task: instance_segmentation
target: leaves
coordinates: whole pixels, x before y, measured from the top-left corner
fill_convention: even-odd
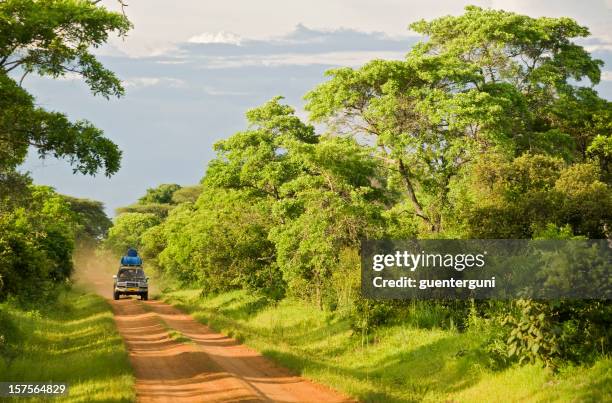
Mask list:
[[[600,133],[611,133],[600,117],[608,115],[611,103],[600,98],[591,88],[578,86],[575,82],[588,81],[592,84],[599,82],[601,61],[593,59],[586,50],[571,40],[589,35],[588,30],[569,18],[533,18],[509,12],[469,6],[463,15],[442,17],[431,21],[420,21],[411,25],[412,29],[427,36],[427,40],[415,46],[404,61],[373,61],[357,69],[344,68],[327,71],[330,79],[306,94],[307,108],[313,121],[326,123],[331,131],[343,133],[377,146],[378,157],[385,162],[398,187],[410,202],[413,214],[421,218],[428,229],[438,233],[443,230],[452,231],[453,221],[444,221],[457,206],[449,205],[453,184],[482,154],[495,153],[509,159],[527,153],[556,155],[567,161],[584,160],[589,143]]]
[[[162,188],[150,191],[151,197],[159,191],[168,208],[160,223],[139,233],[146,254],[167,273],[183,282],[198,283],[207,294],[242,287],[278,300],[286,295],[312,302],[320,308],[350,307],[354,329],[367,334],[402,309],[402,304],[375,303],[358,298],[354,287],[359,276],[358,244],[361,239],[398,238],[506,238],[571,239],[577,237],[610,238],[612,203],[610,187],[610,102],[600,98],[590,86],[599,80],[601,63],[573,40],[587,36],[589,31],[569,18],[535,18],[504,11],[468,7],[463,15],[418,22],[411,27],[427,37],[410,51],[405,60],[374,60],[358,68],[340,68],[327,71],[328,79],[306,94],[306,110],[321,132],[302,120],[277,97],[247,112],[247,128],[215,144],[216,157],[210,162],[200,187],[190,191]],[[428,302],[428,326],[443,326],[444,317],[451,317],[453,326],[477,326],[488,333],[490,345],[485,348],[498,367],[514,362],[542,362],[554,368],[561,360],[586,360],[599,349],[587,338],[594,333],[603,350],[609,346],[609,304],[592,301],[523,301],[515,303],[486,301],[475,302],[468,313],[463,302]],[[605,262],[590,250],[575,250],[559,259],[545,256],[537,262],[519,259],[516,264],[543,265],[545,287],[568,287],[567,272],[575,254],[592,263],[571,277],[573,286],[585,287],[600,279]],[[129,210],[149,211],[155,198]]]
[[[156,215],[149,213],[124,213],[115,218],[112,228],[109,230],[108,235],[104,243],[106,248],[110,250],[115,254],[119,256],[123,255],[127,249],[131,247],[138,249],[141,245],[141,236],[146,230],[160,223],[160,219]]]
[[[112,32],[123,36],[132,25],[122,14],[111,12],[93,2],[76,0],[8,0],[0,2],[0,146],[0,172],[11,172],[24,161],[28,147],[34,147],[42,159],[48,156],[67,159],[77,173],[92,175],[101,172],[108,176],[117,172],[120,165],[121,153],[116,145],[104,136],[103,132],[88,121],[83,120],[72,122],[62,113],[47,111],[35,105],[34,98],[21,87],[21,83],[27,74],[35,73],[56,78],[70,74],[79,74],[89,86],[92,92],[106,97],[123,95],[123,89],[119,79],[99,62],[90,50],[103,44]],[[14,76],[20,77],[19,82],[15,82]]]
[[[65,281],[71,273],[73,268],[72,257],[76,233],[80,228],[79,218],[64,199],[51,188],[42,186],[29,186],[25,195],[25,203],[19,207],[12,206],[6,211],[4,205],[0,205],[0,275],[2,286],[0,290],[0,301],[10,296],[25,300],[46,297],[53,289],[55,284]]]
[[[55,78],[71,73],[81,74],[94,94],[100,94],[106,97],[113,95],[118,96],[124,93],[120,82],[111,71],[105,69],[90,51],[91,47],[98,47],[107,41],[109,34],[114,32],[120,36],[124,36],[132,26],[123,14],[111,12],[89,1],[67,0],[62,1],[54,0],[7,0],[0,3],[0,71],[9,72],[18,68],[26,73],[33,72],[43,75],[49,75]]]

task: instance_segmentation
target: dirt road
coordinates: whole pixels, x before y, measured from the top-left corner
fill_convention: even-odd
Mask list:
[[[125,341],[136,378],[136,389],[138,402],[256,402],[263,401],[286,402],[341,402],[350,400],[336,392],[292,374],[287,370],[276,365],[257,352],[197,322],[190,316],[171,306],[158,301],[141,301],[125,297],[117,301],[109,300],[113,309],[118,329]],[[112,276],[99,268],[99,262],[92,262],[77,270],[77,282],[108,298],[112,288]]]
[[[143,302],[132,299],[124,299],[112,302],[118,329],[124,338],[130,353],[130,359],[137,379],[136,387],[139,402],[200,402],[207,401],[230,402],[272,401],[279,402],[333,402],[348,401],[344,397],[322,386],[314,384],[279,367],[255,351],[221,334],[216,333],[173,307],[158,301]],[[180,338],[187,341],[176,341],[177,331]],[[170,337],[169,331],[173,333],[174,338]]]

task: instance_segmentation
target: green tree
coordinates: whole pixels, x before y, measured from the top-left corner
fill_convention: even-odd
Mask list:
[[[177,184],[162,184],[154,188],[150,188],[146,190],[146,194],[135,203],[128,206],[120,207],[116,209],[116,214],[131,213],[148,213],[157,215],[161,219],[165,218],[171,210],[175,207],[174,194],[183,188]]]
[[[103,203],[95,200],[78,198],[64,195],[64,197],[71,209],[76,215],[81,228],[77,236],[78,241],[89,243],[96,243],[101,240],[106,236],[109,229],[112,225],[112,221],[108,217],[105,212]]]
[[[0,284],[0,300],[12,294],[20,298],[49,295],[55,286],[67,279],[72,269],[72,255],[76,233],[93,237],[101,236],[109,225],[99,203],[60,196],[50,188],[33,186],[29,177],[16,171],[31,147],[42,158],[50,156],[68,160],[76,172],[92,175],[102,172],[109,177],[120,168],[121,153],[115,144],[104,136],[103,132],[88,121],[82,120],[72,122],[62,113],[48,111],[36,105],[35,99],[21,85],[26,76],[31,73],[57,78],[70,74],[82,77],[93,93],[106,97],[123,95],[123,90],[119,79],[96,59],[91,50],[106,42],[110,34],[124,35],[131,26],[124,14],[111,12],[99,5],[99,1],[73,0],[0,0]]]
[[[280,104],[281,97],[276,97],[262,106],[248,111],[246,115],[249,126],[247,131],[237,133],[226,140],[219,141],[214,147],[219,156],[210,162],[203,183],[208,186],[250,190],[257,196],[278,198],[281,185],[296,175],[299,168],[287,153],[288,144],[293,141],[309,143],[317,143],[317,138],[314,132],[314,127],[303,123],[299,118],[294,115],[294,110],[289,106]]]
[[[27,207],[18,207],[0,215],[0,301],[11,295],[25,300],[46,297],[52,294],[56,284],[66,280],[72,272],[72,257],[75,235],[79,227],[78,219],[64,198],[49,187],[39,186],[32,186],[27,197]]]
[[[74,170],[86,174],[94,174],[99,171],[110,176],[119,169],[121,154],[116,145],[103,136],[103,132],[84,120],[72,122],[62,113],[48,111],[36,106],[33,97],[19,85],[27,74],[35,73],[56,78],[70,74],[81,75],[94,94],[99,94],[106,97],[123,95],[123,89],[118,78],[98,61],[90,50],[105,43],[110,33],[125,34],[130,27],[129,21],[120,13],[110,12],[95,1],[71,0],[5,0],[0,3],[0,105],[0,180],[14,176],[14,168],[23,161],[29,147],[34,147],[42,158],[49,155],[59,158],[66,158],[74,166]],[[19,83],[14,80],[14,76],[20,76]]]
[[[98,5],[99,1],[77,0],[5,0],[0,5],[0,13],[3,23],[0,27],[0,69],[6,73],[17,71],[24,75],[34,72],[43,75],[49,75],[55,78],[63,76],[68,73],[75,73],[81,75],[94,93],[106,96],[123,94],[123,89],[118,78],[98,61],[91,51],[92,47],[97,48],[108,40],[109,34],[113,32],[123,37],[132,26],[123,14],[109,11],[105,8]]]
[[[282,294],[282,287],[279,283],[280,277],[278,271],[274,266],[275,253],[273,244],[267,239],[270,226],[270,207],[264,200],[257,201],[246,191],[218,188],[206,188],[195,206],[187,203],[181,205],[172,211],[162,226],[164,249],[159,255],[158,262],[162,268],[184,282],[198,282],[207,293],[237,288],[247,288],[260,291],[272,297]]]
[[[306,95],[308,111],[314,121],[326,122],[333,129],[361,139],[370,137],[378,149],[378,155],[390,168],[390,184],[402,187],[414,213],[426,224],[426,231],[440,232],[445,229],[444,217],[454,212],[448,198],[452,182],[479,154],[495,152],[510,158],[526,151],[557,155],[567,159],[583,157],[593,136],[606,130],[601,126],[587,132],[581,129],[609,109],[609,103],[598,98],[593,90],[572,84],[587,79],[591,85],[599,82],[601,61],[592,59],[586,50],[573,42],[572,38],[588,36],[588,30],[569,18],[533,18],[503,11],[467,7],[464,15],[443,17],[430,22],[422,21],[412,24],[412,29],[427,36],[427,40],[415,46],[404,61],[373,61],[358,69],[343,68],[329,71],[330,79]],[[565,109],[574,110],[571,115],[564,114]]]
[[[313,300],[321,309],[325,303],[335,304],[337,300],[332,282],[334,273],[340,262],[341,254],[350,248],[358,249],[360,239],[381,236],[384,232],[384,222],[381,214],[386,200],[385,193],[375,185],[382,182],[377,161],[371,158],[369,149],[359,145],[351,138],[324,137],[316,144],[295,143],[289,147],[288,153],[302,168],[298,176],[281,187],[281,200],[273,206],[278,223],[271,230],[269,238],[274,241],[277,253],[277,261],[292,294]]]
[[[567,164],[561,158],[542,155],[525,154],[510,161],[505,161],[493,156],[486,156],[476,163],[470,175],[466,175],[463,182],[456,181],[451,199],[457,207],[455,220],[463,230],[463,235],[475,238],[499,238],[503,239],[530,238],[544,230],[551,224],[556,227],[568,226],[574,234],[586,236],[590,238],[606,238],[609,234],[609,229],[612,224],[612,192],[609,185],[601,181],[601,176],[598,166],[592,163]]]
[[[201,185],[195,185],[193,186],[186,186],[179,189],[175,191],[172,195],[172,204],[179,204],[188,202],[195,203],[204,189]]]
[[[342,248],[356,247],[359,237],[374,233],[377,223],[379,231],[382,226],[381,209],[385,194],[380,185],[385,180],[379,173],[378,162],[370,157],[371,150],[356,143],[353,139],[315,136],[313,127],[302,122],[295,116],[292,108],[279,104],[280,98],[276,98],[261,106],[248,112],[249,130],[240,132],[216,145],[219,157],[212,161],[203,182],[207,187],[232,189],[242,194],[243,199],[248,201],[258,210],[269,213],[256,215],[266,219],[268,224],[253,231],[260,234],[258,239],[267,239],[273,242],[270,254],[262,254],[256,259],[267,261],[269,271],[277,264],[290,287],[299,296],[312,299],[321,307],[325,292],[331,291],[330,282]],[[234,233],[234,228],[243,228],[239,220],[218,220],[225,229],[223,233]],[[214,200],[207,207],[219,212],[227,211],[225,206],[216,205]],[[248,270],[251,276],[256,277],[262,270]],[[204,192],[198,203],[202,207]],[[242,262],[246,265],[247,259],[242,255]],[[222,234],[214,238],[222,240]]]
[[[154,188],[148,188],[145,195],[139,199],[139,204],[147,204],[154,203],[165,204],[169,204],[173,203],[172,197],[175,192],[181,189],[181,186],[177,184],[162,184]]]
[[[112,228],[108,231],[108,235],[104,243],[104,247],[117,255],[123,255],[129,247],[138,248],[142,247],[141,236],[150,228],[159,224],[161,220],[156,215],[148,213],[127,213],[117,216],[114,220]]]
[[[195,239],[200,239],[198,251],[208,250],[198,261],[207,261],[206,267],[209,272],[219,273],[208,277],[212,282],[215,277],[224,287],[241,285],[262,291],[275,299],[283,294],[283,285],[276,261],[276,252],[273,244],[268,238],[270,227],[277,223],[272,219],[272,206],[281,200],[281,190],[284,184],[296,177],[303,168],[300,161],[294,159],[291,149],[297,144],[315,144],[318,140],[313,127],[302,122],[294,113],[293,108],[280,103],[281,97],[276,97],[263,105],[247,112],[248,129],[215,144],[217,157],[209,163],[209,167],[202,181],[205,190],[196,203],[197,213],[204,216],[193,220],[207,226],[206,235],[194,235]],[[218,271],[224,267],[223,273]]]

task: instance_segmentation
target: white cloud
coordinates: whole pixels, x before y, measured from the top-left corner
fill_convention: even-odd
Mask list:
[[[123,86],[127,88],[135,88],[148,87],[157,85],[161,82],[161,78],[149,77],[135,77],[133,78],[127,79],[123,81]]]
[[[185,82],[183,80],[174,78],[166,77],[132,77],[123,81],[124,87],[129,88],[143,88],[162,85],[173,88],[180,88],[185,86]]]
[[[187,38],[208,41],[205,43],[228,43],[245,42],[239,38],[263,39],[275,37],[291,31],[298,22],[317,29],[344,27],[370,32],[384,32],[389,35],[406,35],[408,23],[422,18],[429,19],[451,14],[461,14],[464,6],[470,4],[499,8],[532,15],[569,16],[590,27],[595,36],[606,35],[612,20],[612,0],[577,1],[573,0],[412,0],[312,0],[308,2],[297,2],[284,0],[246,1],[232,0],[216,1],[184,0],[173,2],[165,0],[148,0],[144,1],[130,1],[126,12],[135,25],[125,40],[112,40],[117,48],[131,55],[138,54],[147,55],[158,48],[186,42]],[[114,10],[118,10],[118,2],[114,0],[102,0],[102,4]]]
[[[187,61],[185,60],[159,60],[155,62],[156,64],[169,65],[179,65],[187,63]]]
[[[221,90],[210,86],[206,86],[204,87],[204,91],[207,95],[216,96],[242,96],[251,95],[251,93],[250,92],[240,91],[235,91]]]
[[[242,41],[241,37],[235,34],[230,32],[221,31],[216,33],[210,33],[206,32],[192,37],[188,39],[188,43],[205,44],[224,44],[241,45]]]
[[[597,43],[587,44],[583,45],[585,49],[589,52],[604,51],[612,51],[612,43],[608,41],[608,38],[597,38]]]
[[[236,68],[249,67],[272,67],[296,65],[329,65],[348,66],[352,67],[359,66],[373,59],[399,60],[405,57],[406,52],[402,51],[342,51],[338,52],[313,53],[307,54],[296,53],[280,54],[234,56],[211,58],[202,67],[206,69]]]
[[[601,80],[604,81],[612,81],[612,71],[602,71],[601,76]]]
[[[84,79],[82,78],[84,77],[80,74],[76,72],[68,72],[63,75],[56,78],[59,80],[64,81],[76,81]]]

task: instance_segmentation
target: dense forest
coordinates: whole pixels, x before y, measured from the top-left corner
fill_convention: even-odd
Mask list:
[[[105,213],[101,202],[62,195],[51,187],[36,185],[22,167],[27,155],[66,160],[76,174],[113,176],[120,168],[121,150],[90,121],[69,119],[66,114],[53,110],[53,106],[44,107],[21,85],[33,74],[57,80],[70,74],[82,78],[93,94],[108,98],[124,95],[121,81],[97,60],[94,50],[106,42],[110,35],[124,35],[131,26],[125,15],[102,8],[97,1],[64,0],[0,0],[0,381],[21,381],[62,380],[73,385],[72,398],[79,399],[79,394],[89,401],[128,401],[134,395],[132,376],[123,342],[117,333],[108,304],[100,297],[72,289],[72,276],[79,251],[93,250],[105,236],[112,223]],[[78,333],[86,337],[74,337]]]
[[[120,168],[121,152],[96,126],[86,120],[72,121],[63,113],[48,110],[38,105],[34,97],[21,86],[25,78],[32,73],[57,79],[69,74],[79,75],[86,82],[93,94],[108,98],[123,95],[123,89],[120,80],[97,60],[92,50],[106,42],[111,34],[124,35],[131,26],[124,14],[109,11],[91,1],[57,1],[7,0],[0,2],[0,301],[8,299],[32,302],[53,298],[59,286],[67,283],[73,268],[73,254],[76,242],[91,246],[102,238],[112,223],[107,217],[100,202],[63,196],[50,187],[34,185],[29,175],[20,171],[19,167],[25,160],[29,149],[41,158],[51,157],[65,159],[73,168],[75,173],[90,175],[102,174],[110,176]]]
[[[203,295],[213,295],[230,290],[243,289],[261,296],[270,304],[286,298],[301,300],[321,310],[336,311],[349,316],[355,333],[362,335],[421,309],[437,311],[437,326],[465,329],[477,319],[491,336],[482,348],[494,366],[503,367],[515,362],[541,362],[554,369],[564,362],[589,362],[609,352],[611,309],[606,301],[424,301],[415,308],[414,300],[386,302],[362,299],[359,294],[359,244],[362,239],[397,238],[561,239],[612,238],[612,103],[599,97],[594,87],[600,80],[602,63],[575,41],[588,36],[590,31],[569,18],[535,18],[504,11],[467,7],[464,14],[413,23],[410,27],[425,38],[410,50],[404,60],[374,60],[358,68],[338,68],[326,72],[327,79],[304,96],[309,121],[302,120],[279,96],[247,112],[248,127],[215,145],[216,158],[211,161],[199,185],[187,187],[168,184],[151,189],[134,204],[120,208],[103,246],[119,255],[129,246],[138,247],[149,265],[188,287],[200,286]]]

